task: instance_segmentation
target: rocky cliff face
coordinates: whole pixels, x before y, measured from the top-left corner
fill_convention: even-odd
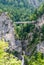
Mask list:
[[[0,17],[0,39],[4,38],[4,40],[11,43],[11,46],[13,50],[15,45],[14,43],[15,43],[14,35],[14,31],[13,33],[14,29],[12,26],[12,23],[10,19],[5,15],[7,13],[2,13]]]
[[[20,52],[21,52],[22,48],[21,47],[21,43],[18,39],[17,41],[15,40],[14,27],[12,22],[7,15],[7,13],[2,13],[0,17],[0,39],[4,39],[5,41],[9,43],[9,48],[11,51],[14,50]]]

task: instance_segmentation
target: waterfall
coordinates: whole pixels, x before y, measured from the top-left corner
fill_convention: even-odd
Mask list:
[[[22,61],[21,65],[24,65],[24,56],[22,56]]]

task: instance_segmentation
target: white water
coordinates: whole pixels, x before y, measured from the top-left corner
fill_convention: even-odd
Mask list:
[[[24,56],[22,56],[22,61],[21,65],[24,65]]]

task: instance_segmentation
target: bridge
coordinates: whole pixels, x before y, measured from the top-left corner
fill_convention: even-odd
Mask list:
[[[28,24],[35,23],[35,21],[27,21],[21,22],[17,21],[19,22],[13,22],[16,24],[25,24],[23,23],[27,24],[30,23]]]

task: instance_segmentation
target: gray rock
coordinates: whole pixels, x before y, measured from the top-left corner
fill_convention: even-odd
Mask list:
[[[13,48],[15,51],[21,52],[22,51],[21,42],[19,40],[15,40],[14,29],[12,22],[12,20],[10,20],[10,19],[7,15],[7,13],[2,13],[0,17],[0,39],[4,38],[5,41],[9,43],[9,48],[12,52]]]
[[[37,52],[39,52],[44,53],[44,41],[42,42],[40,42],[37,46]]]

